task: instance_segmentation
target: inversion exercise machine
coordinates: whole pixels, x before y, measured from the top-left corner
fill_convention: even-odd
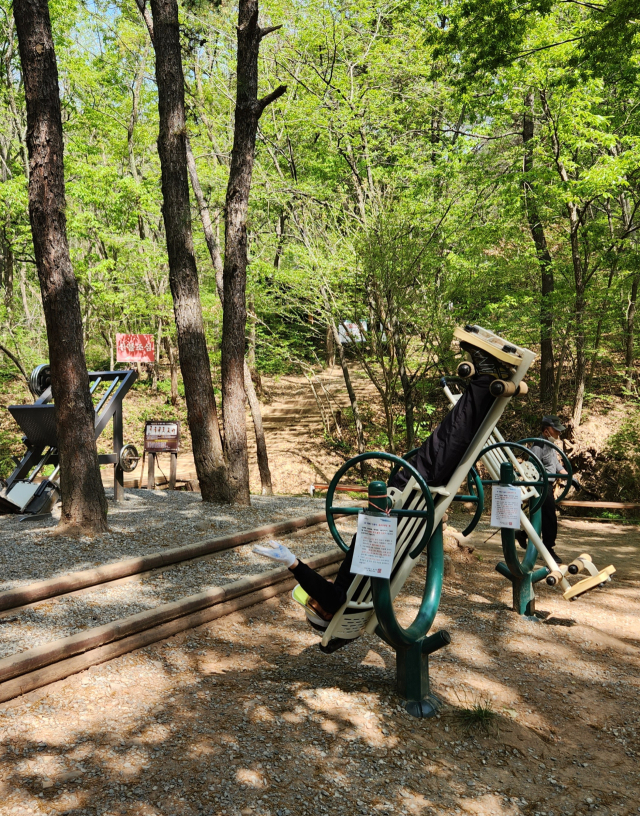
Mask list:
[[[364,633],[376,633],[396,651],[397,688],[408,712],[417,717],[431,717],[438,711],[439,703],[429,689],[429,655],[451,642],[446,630],[428,634],[436,616],[443,583],[443,518],[452,501],[470,502],[476,505],[475,515],[463,534],[468,535],[479,522],[484,502],[484,485],[497,480],[482,480],[474,466],[483,455],[499,420],[508,402],[513,396],[526,393],[524,378],[536,355],[528,349],[516,346],[477,325],[455,330],[455,337],[463,343],[480,348],[499,360],[510,370],[510,376],[505,379],[495,379],[490,389],[495,401],[446,486],[428,486],[410,461],[417,449],[402,458],[382,452],[365,453],[351,459],[337,471],[329,486],[326,498],[326,512],[330,530],[338,546],[345,552],[349,549],[336,527],[335,515],[356,515],[362,512],[394,515],[398,520],[395,555],[390,579],[355,576],[348,590],[346,602],[330,621],[322,637],[321,650],[331,653]],[[370,483],[368,493],[369,508],[334,506],[333,501],[341,479],[349,470],[368,460],[387,461],[393,466],[391,477],[401,467],[411,475],[403,491],[379,481]],[[402,588],[423,551],[427,557],[425,586],[419,610],[413,623],[407,628],[401,627],[395,615],[392,602]],[[538,478],[533,485],[529,472],[518,472],[519,480],[511,480],[518,486],[531,489],[538,485],[541,496],[546,480],[539,462]],[[545,557],[545,575],[553,573],[558,567],[544,547],[550,563]],[[474,374],[473,364],[464,362],[457,372],[464,377]],[[467,493],[458,493],[463,482],[467,489]]]
[[[515,529],[501,528],[502,544],[505,561],[496,564],[496,570],[513,584],[513,610],[522,615],[533,617],[535,613],[535,594],[532,586],[545,578],[548,586],[561,586],[565,600],[574,600],[586,592],[610,581],[615,568],[612,564],[599,571],[589,554],[583,553],[566,566],[557,564],[541,539],[541,507],[556,480],[564,482],[563,490],[554,499],[556,504],[565,498],[572,484],[573,473],[570,461],[563,450],[545,438],[527,438],[514,442],[506,441],[496,426],[488,439],[480,459],[491,478],[481,480],[482,485],[516,485],[520,487],[522,506],[519,526],[527,533],[527,548],[521,561],[516,548]],[[534,444],[554,449],[565,472],[547,473],[543,465],[526,445]],[[449,378],[442,378],[444,393],[453,407],[462,395],[451,390]],[[588,575],[571,586],[566,575],[574,576],[584,572]],[[546,565],[536,569],[536,562],[539,555]],[[463,362],[458,369],[459,373],[466,374]],[[528,504],[529,515],[524,511]]]
[[[23,432],[23,442],[27,448],[21,459],[13,458],[16,465],[0,495],[0,513],[22,513],[26,516],[41,515],[49,512],[59,497],[59,487],[55,480],[59,470],[55,416],[55,405],[52,401],[50,366],[42,365],[35,368],[29,380],[29,387],[36,399],[33,404],[7,407]],[[98,455],[99,464],[114,464],[114,500],[124,499],[124,472],[133,472],[140,458],[134,445],[124,445],[122,405],[124,399],[137,377],[137,372],[133,370],[89,372],[90,392],[95,401],[95,440],[102,434],[109,422],[113,419],[113,453]],[[46,465],[52,465],[55,470],[46,478],[36,479]],[[98,390],[101,383],[106,383],[106,388],[101,394]]]

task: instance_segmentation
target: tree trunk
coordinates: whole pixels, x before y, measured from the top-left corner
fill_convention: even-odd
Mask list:
[[[233,501],[250,504],[244,384],[246,304],[245,299],[247,256],[247,211],[255,153],[255,143],[259,118],[267,105],[283,94],[286,88],[282,86],[258,101],[258,58],[260,41],[271,29],[261,29],[258,24],[258,0],[240,0],[237,33],[237,94],[235,111],[234,138],[225,206],[225,239],[223,325],[221,362],[225,451],[229,469],[229,485]]]
[[[66,533],[96,534],[107,531],[107,504],[99,469],[95,436],[95,414],[90,392],[85,358],[78,285],[71,264],[66,231],[63,139],[57,68],[47,0],[15,0],[13,8],[17,31],[27,111],[27,144],[29,156],[29,211],[35,256],[46,322],[53,395],[56,407],[56,429],[59,458],[62,507],[60,527]]]
[[[256,329],[255,304],[253,295],[251,294],[248,299],[248,320],[247,343],[247,364],[252,375],[256,369]]]
[[[322,295],[328,322],[328,325],[332,332],[335,347],[338,351],[338,355],[354,418],[356,430],[358,453],[360,454],[365,452],[364,434],[357,399],[352,383],[343,346],[342,345],[337,327],[334,321],[326,288],[323,286],[320,291]]]
[[[572,429],[578,428],[580,424],[586,383],[587,370],[585,326],[586,294],[586,287],[587,279],[580,252],[579,230],[580,226],[580,214],[578,206],[575,202],[569,201],[566,205],[570,231],[570,242],[575,291],[575,313],[574,318],[576,357],[576,383],[573,408]],[[569,188],[570,178],[561,158],[561,147],[555,123],[552,116],[545,91],[541,90],[540,97],[546,118],[549,124],[556,167],[559,175],[564,185]]]
[[[175,353],[168,336],[165,334],[163,337],[163,342],[169,363],[170,369],[170,378],[171,388],[170,397],[171,405],[175,407],[178,402],[178,377]]]
[[[203,322],[198,279],[192,240],[186,147],[186,128],[184,104],[184,80],[181,56],[177,0],[152,0],[153,38],[156,57],[156,73],[160,125],[158,146],[162,175],[163,213],[170,273],[169,277],[174,307],[180,365],[184,382],[188,421],[192,439],[194,459],[203,501],[228,502],[232,500],[222,448]]]
[[[335,350],[336,346],[332,326],[328,323],[326,327],[325,348],[325,359],[326,367],[330,369],[334,367],[335,363]]]
[[[537,204],[531,179],[524,179],[522,185],[524,204],[530,231],[535,248],[540,268],[541,278],[540,333],[541,359],[540,384],[540,398],[542,402],[550,401],[553,393],[554,377],[553,332],[553,312],[550,300],[554,289],[554,280],[552,260],[547,244],[545,232],[540,219]],[[534,95],[532,90],[525,98],[525,111],[523,119],[523,143],[524,147],[523,170],[526,175],[533,171],[534,110]]]
[[[250,320],[249,347],[249,359],[244,364],[244,388],[251,411],[256,440],[256,450],[257,460],[261,481],[261,489],[262,495],[273,495],[272,483],[260,404],[253,384],[252,373],[255,368],[255,318]],[[187,138],[187,160],[192,187],[201,217],[201,221],[205,238],[215,273],[217,290],[221,304],[224,306],[223,266],[218,243],[214,232],[209,210],[200,185],[195,161],[188,137]],[[250,307],[253,312],[252,300],[250,300]]]
[[[626,388],[631,391],[634,387],[635,370],[634,365],[634,326],[640,276],[636,275],[632,277],[631,289],[625,317],[625,355],[626,377]]]

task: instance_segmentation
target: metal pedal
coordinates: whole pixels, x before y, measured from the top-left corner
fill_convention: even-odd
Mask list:
[[[567,600],[574,600],[581,595],[605,583],[610,580],[610,576],[616,572],[615,566],[611,565],[596,574],[588,577],[578,582],[563,593],[563,597]]]

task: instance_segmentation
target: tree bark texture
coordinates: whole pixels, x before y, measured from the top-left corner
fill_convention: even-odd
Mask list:
[[[530,231],[535,247],[541,273],[540,332],[541,360],[540,385],[540,396],[542,403],[552,399],[554,380],[553,325],[553,313],[550,299],[554,289],[554,280],[552,260],[547,244],[545,232],[540,219],[532,181],[525,178],[522,183],[524,204]],[[525,98],[525,110],[523,120],[523,143],[524,147],[523,170],[525,175],[531,173],[533,169],[534,109],[534,94],[531,90]]]
[[[326,287],[322,286],[320,290],[323,300],[328,323],[328,328],[332,333],[334,348],[338,350],[338,355],[355,422],[358,450],[358,454],[365,453],[364,433],[356,395],[351,379],[344,350],[334,318],[331,309],[329,298]]]
[[[56,407],[56,429],[60,462],[60,483],[62,503],[60,526],[65,532],[100,533],[107,530],[107,504],[99,468],[95,436],[95,414],[90,392],[85,356],[78,284],[72,269],[66,231],[63,138],[57,66],[47,0],[15,0],[13,8],[17,31],[27,111],[27,145],[29,157],[29,213],[47,331],[53,395]]]
[[[625,354],[626,376],[626,385],[627,389],[632,390],[634,386],[635,369],[634,364],[634,340],[635,338],[634,327],[640,277],[636,274],[632,278],[630,293],[625,318]]]
[[[186,146],[186,129],[184,99],[184,80],[181,56],[177,0],[152,0],[153,38],[156,57],[156,73],[160,124],[158,146],[162,176],[163,212],[170,272],[169,276],[175,314],[179,360],[184,382],[189,426],[192,439],[194,459],[203,501],[228,502],[233,498],[229,490],[220,434],[205,336],[192,236]]]
[[[225,453],[228,465],[230,491],[235,502],[250,504],[245,405],[245,357],[247,238],[247,212],[255,154],[255,144],[259,119],[266,106],[283,94],[286,88],[281,86],[263,98],[258,100],[258,58],[260,41],[271,29],[261,29],[258,24],[258,0],[240,0],[237,33],[237,90],[234,129],[234,138],[225,205],[225,238],[223,324],[221,363],[222,372],[223,413],[225,436]]]
[[[195,160],[188,137],[186,141],[188,167],[192,187],[201,217],[202,227],[216,277],[217,292],[222,305],[224,306],[223,264],[218,243],[214,231],[208,206],[200,185]],[[272,482],[260,405],[251,376],[251,359],[244,362],[244,388],[251,411],[256,440],[256,451],[258,467],[260,475],[262,495],[273,495]],[[253,328],[253,347],[250,342],[249,349],[253,348],[253,367],[255,367],[255,319],[251,324]]]

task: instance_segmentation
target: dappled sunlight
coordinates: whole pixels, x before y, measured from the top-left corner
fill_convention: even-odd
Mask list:
[[[615,602],[605,591],[569,606],[547,591],[538,606],[551,612],[547,622],[532,623],[517,617],[505,607],[510,597],[491,563],[458,566],[458,577],[445,590],[434,629],[448,628],[453,643],[430,658],[431,689],[447,703],[438,719],[418,721],[406,715],[396,695],[394,651],[375,637],[366,637],[329,656],[319,653],[317,635],[307,627],[297,606],[287,594],[98,667],[0,710],[0,724],[7,737],[0,756],[7,813],[17,806],[21,816],[49,809],[82,816],[88,807],[113,816],[176,816],[253,814],[274,816],[285,808],[297,816],[315,802],[317,813],[411,814],[422,816],[522,816],[550,810],[574,812],[587,797],[610,809],[631,784],[633,753],[640,749],[631,709],[640,695],[637,651],[601,627],[585,623],[591,607],[615,620],[629,588],[617,586]],[[414,617],[425,578],[423,570],[413,575],[396,607],[405,623]],[[455,713],[484,701],[495,716],[486,730],[462,724]],[[594,783],[593,768],[603,768],[606,757],[608,784]],[[623,616],[633,618],[636,601],[631,597]],[[551,625],[554,620],[574,620],[574,625]],[[572,764],[578,754],[587,767]]]

